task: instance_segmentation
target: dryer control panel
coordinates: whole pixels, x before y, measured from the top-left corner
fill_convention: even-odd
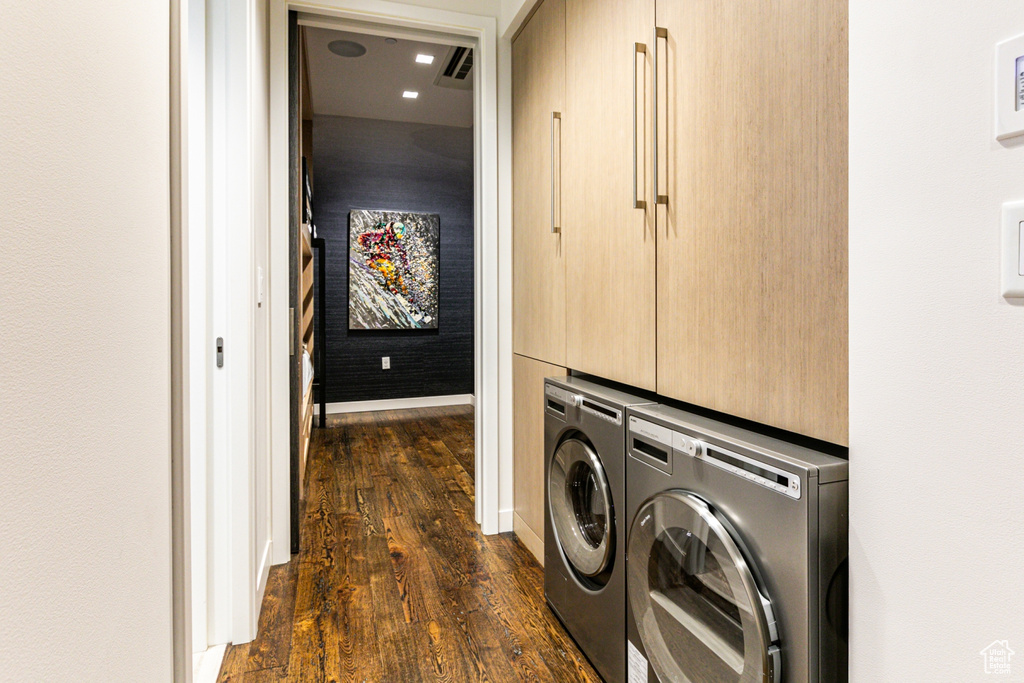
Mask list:
[[[800,499],[802,494],[801,479],[799,475],[788,472],[755,458],[706,441],[698,437],[674,430],[631,415],[629,422],[629,438],[628,443],[630,455],[667,473],[672,474],[672,461],[670,456],[672,452],[695,458],[759,485],[794,499]]]
[[[758,460],[727,450],[716,445],[707,445],[703,456],[697,456],[706,462],[731,472],[750,481],[797,500],[801,497],[801,485],[799,476],[779,469]]]

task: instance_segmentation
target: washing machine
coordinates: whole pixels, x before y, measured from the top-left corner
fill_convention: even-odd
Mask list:
[[[626,683],[626,588],[624,554],[626,537],[625,496],[625,412],[627,407],[644,403],[644,399],[576,377],[550,378],[545,381],[545,599],[606,683]]]
[[[631,407],[627,412],[627,513],[631,521],[627,547],[628,609],[627,621],[629,682],[828,683],[847,680],[847,559],[848,461],[667,406]]]

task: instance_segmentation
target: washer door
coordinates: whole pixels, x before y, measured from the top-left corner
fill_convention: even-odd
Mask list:
[[[628,549],[628,580],[630,604],[648,659],[662,682],[768,683],[781,680],[777,632],[770,601],[761,593],[734,539],[704,501],[684,491],[670,491],[654,496],[640,508],[631,526]]]
[[[548,482],[548,495],[552,525],[560,548],[575,571],[589,579],[597,577],[607,569],[613,557],[612,498],[603,467],[597,455],[589,445],[579,439],[569,438],[560,444],[551,460]]]

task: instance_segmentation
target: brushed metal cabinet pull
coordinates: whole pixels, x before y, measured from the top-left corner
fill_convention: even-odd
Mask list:
[[[633,60],[633,93],[634,97],[633,110],[633,155],[632,159],[633,165],[633,209],[646,209],[646,202],[644,198],[638,196],[638,145],[637,141],[638,125],[638,113],[639,101],[637,97],[637,85],[638,81],[637,66],[637,54],[646,55],[646,45],[637,41],[634,45]],[[645,73],[643,99],[646,103],[646,75]],[[644,63],[646,68],[646,57]]]
[[[659,182],[659,161],[658,156],[659,128],[658,124],[659,118],[658,94],[659,90],[658,75],[658,39],[664,39],[667,47],[668,30],[661,27],[656,27],[654,33],[654,52],[652,61],[653,67],[653,102],[654,106],[653,119],[653,178],[656,200],[657,204],[668,204],[668,194],[659,194],[660,187]]]
[[[561,159],[559,153],[559,162],[557,166],[557,181],[556,178],[556,169],[555,156],[556,152],[555,139],[555,121],[558,120],[559,124],[559,143],[558,148],[560,152],[561,132],[561,116],[560,112],[552,112],[550,133],[551,133],[550,149],[551,177],[551,186],[550,229],[552,234],[560,233],[560,218],[561,218],[559,205],[558,220],[556,220],[556,187],[560,188],[560,181]],[[560,205],[560,192],[558,198]]]

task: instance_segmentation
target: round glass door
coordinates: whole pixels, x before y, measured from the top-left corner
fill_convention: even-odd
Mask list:
[[[780,680],[780,663],[775,622],[769,600],[762,595],[734,539],[704,501],[683,491],[669,491],[653,497],[640,508],[630,530],[628,550],[628,583],[631,608],[648,658],[662,682],[768,683]]]
[[[589,445],[577,438],[570,438],[560,444],[551,460],[548,482],[550,513],[557,541],[569,563],[578,574],[587,579],[595,580],[609,567],[613,554],[612,521],[612,499],[603,468],[597,455]]]

